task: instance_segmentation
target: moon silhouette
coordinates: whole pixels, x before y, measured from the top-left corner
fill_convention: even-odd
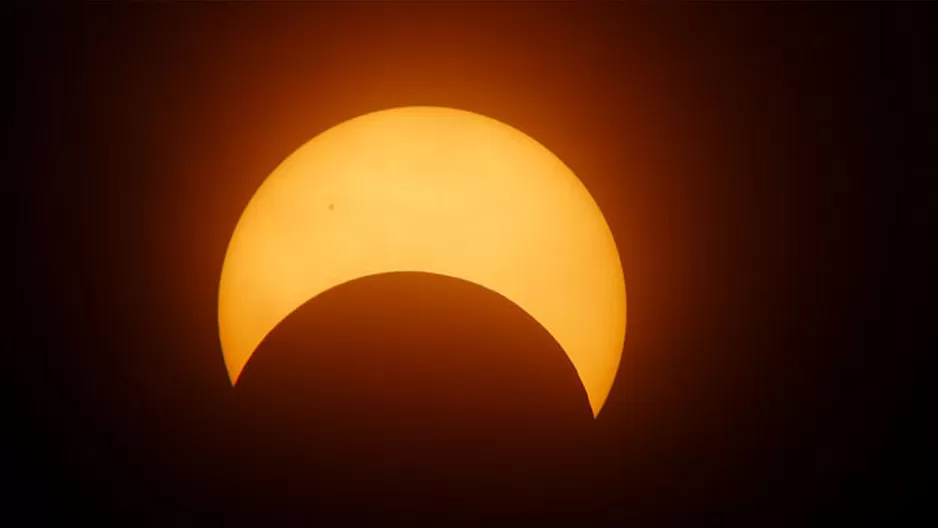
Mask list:
[[[258,344],[284,319],[310,299],[333,287],[358,278],[390,272],[416,271],[460,278],[494,291],[522,308],[550,333],[567,354],[585,388],[594,416],[600,412],[619,368],[626,327],[626,291],[621,265],[613,236],[597,204],[575,174],[547,148],[515,128],[477,113],[442,107],[402,107],[365,114],[331,128],[300,147],[267,177],[245,208],[231,238],[221,271],[218,313],[219,335],[230,379],[234,384]]]

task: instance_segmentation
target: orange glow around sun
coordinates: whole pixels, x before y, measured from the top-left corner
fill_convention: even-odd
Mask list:
[[[310,299],[328,289],[363,276],[402,271],[428,272],[462,279],[496,292],[523,308],[552,335],[568,355],[584,386],[595,416],[601,410],[618,370],[626,328],[626,291],[615,241],[599,208],[575,174],[540,143],[508,125],[471,112],[437,107],[407,107],[380,111],[354,118],[323,133],[296,150],[264,181],[246,207],[231,238],[221,273],[218,314],[220,338],[230,378],[235,383],[254,350],[277,324]]]

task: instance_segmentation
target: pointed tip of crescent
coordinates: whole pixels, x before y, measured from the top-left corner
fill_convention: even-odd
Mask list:
[[[598,416],[604,405],[605,401],[605,396],[595,398],[596,402],[592,396],[588,397],[592,415],[594,420],[598,419]]]
[[[227,368],[227,373],[229,381],[232,387],[235,387],[243,370],[244,364],[238,365],[230,359],[226,353],[224,358]]]

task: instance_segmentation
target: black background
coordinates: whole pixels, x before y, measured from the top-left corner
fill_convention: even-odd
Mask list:
[[[934,333],[934,153],[936,149],[934,10],[914,5],[711,5],[638,8],[521,3],[298,5],[205,4],[4,8],[7,85],[7,200],[12,238],[7,259],[11,332],[5,368],[12,380],[7,479],[28,526],[108,518],[126,525],[282,524],[316,518],[331,526],[361,520],[422,519],[439,526],[463,520],[562,520],[567,524],[711,524],[804,525],[834,520],[917,526],[936,488],[925,361]],[[581,177],[604,212],[619,246],[628,288],[628,331],[619,378],[595,423],[571,367],[557,345],[524,313],[493,293],[455,280],[414,273],[373,277],[342,286],[293,313],[257,351],[237,391],[228,382],[216,334],[217,280],[229,235],[254,189],[287,154],[328,127],[368,111],[413,104],[447,105],[483,113],[518,127],[550,148]]]

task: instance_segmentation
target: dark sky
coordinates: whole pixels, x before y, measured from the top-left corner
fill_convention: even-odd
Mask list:
[[[292,521],[420,518],[442,526],[456,519],[565,519],[575,525],[749,524],[795,526],[848,518],[902,527],[936,497],[936,457],[927,427],[924,355],[934,340],[934,240],[936,123],[933,10],[913,5],[705,5],[638,8],[522,3],[382,4],[212,4],[4,8],[9,164],[13,241],[8,258],[13,339],[7,352],[14,412],[8,420],[14,503],[40,525],[109,518],[125,525],[287,524]],[[452,106],[492,116],[526,132],[557,154],[586,184],[606,216],[619,247],[628,289],[629,321],[620,374],[599,419],[593,422],[571,365],[547,333],[506,299],[460,281],[415,273],[374,277],[339,287],[292,314],[259,349],[236,391],[229,385],[218,342],[215,312],[218,280],[228,239],[243,208],[264,177],[298,146],[335,124],[368,111],[414,104]]]

